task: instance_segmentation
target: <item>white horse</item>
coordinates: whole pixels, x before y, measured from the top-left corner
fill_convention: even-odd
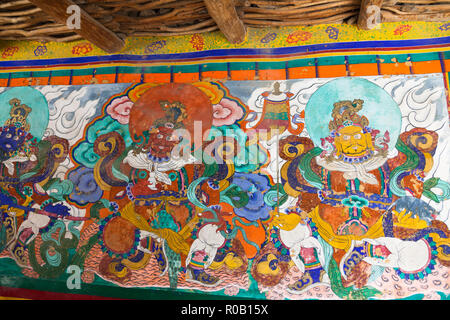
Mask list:
[[[63,221],[66,225],[66,229],[64,237],[68,239],[72,239],[72,233],[67,227],[67,223],[70,222],[71,218],[61,217],[51,217],[41,210],[39,204],[34,204],[30,207],[35,210],[30,210],[26,219],[23,221],[13,237],[8,244],[11,250],[21,235],[26,239],[31,233],[31,237],[24,243],[27,245],[33,241],[39,234],[40,229],[44,228],[50,223],[52,219],[57,219]],[[22,209],[8,208],[8,213],[13,216],[19,213]],[[65,204],[72,212],[73,207],[69,205],[66,202],[62,201],[54,204]],[[80,220],[84,220],[83,218],[79,218]]]
[[[303,274],[305,271],[305,266],[303,262],[300,258],[301,248],[313,248],[316,250],[319,261],[322,267],[326,270],[325,265],[325,254],[321,244],[317,239],[313,237],[312,232],[308,224],[303,220],[307,218],[307,213],[301,212],[299,214],[293,213],[289,214],[279,213],[276,215],[271,223],[271,227],[276,226],[279,230],[279,236],[281,241],[289,250],[292,261]],[[322,280],[323,283],[329,283],[329,277],[325,274]]]
[[[298,223],[294,228],[290,230],[286,230],[282,229],[282,225],[280,226],[279,235],[282,242],[285,246],[289,248],[290,256],[294,263],[302,273],[305,272],[305,265],[299,257],[302,248],[313,248],[316,250],[321,266],[324,267],[325,263],[324,264],[325,259],[323,250],[321,245],[317,239],[312,236],[311,230],[307,224]]]
[[[32,234],[30,238],[26,241],[25,245],[27,245],[35,239],[39,233],[39,229],[43,228],[49,224],[51,219],[48,216],[34,213],[35,212],[30,211],[26,220],[24,220],[15,234],[14,238],[10,242],[13,247],[20,235],[24,232],[25,239],[31,234]],[[31,206],[34,209],[40,209],[39,205],[35,204]],[[12,215],[15,215],[15,211],[11,210],[8,212]]]
[[[226,240],[217,229],[218,229],[218,226],[213,224],[207,224],[200,229],[198,233],[198,238],[194,240],[191,246],[185,262],[188,267],[195,252],[204,251],[208,258],[204,263],[204,269],[206,269],[211,265],[215,258],[217,253],[218,248],[222,246]],[[153,238],[159,245],[163,244],[165,240],[155,233],[144,230],[140,230],[140,240],[148,238]],[[137,249],[145,253],[149,254],[153,253],[150,250],[142,246],[139,241]],[[167,266],[166,268],[160,276],[164,275],[167,270]],[[166,256],[165,250],[163,245],[162,247],[163,252]]]
[[[217,230],[218,226],[214,224],[207,224],[199,230],[197,239],[195,239],[190,248],[190,250],[186,260],[186,266],[188,266],[191,260],[194,253],[198,251],[205,251],[208,257],[204,264],[204,268],[207,269],[211,264],[213,262],[219,248],[223,245],[226,240],[224,236]]]
[[[31,234],[31,237],[26,241],[25,245],[27,245],[33,241],[39,234],[39,230],[45,227],[50,223],[52,218],[44,214],[31,211],[29,211],[28,215],[26,220],[24,220],[15,234],[15,235],[9,243],[13,246],[19,238],[21,234],[26,238]],[[70,231],[66,227],[65,238],[71,239],[72,235]],[[31,208],[35,209],[37,212],[41,210],[38,204],[34,204]],[[16,211],[10,210],[8,214],[14,215]],[[66,223],[65,218],[55,218],[61,220]]]
[[[399,268],[403,271],[409,273],[413,273],[425,269],[430,261],[431,250],[425,239],[414,241],[403,240],[391,237],[381,237],[373,239],[363,239],[359,241],[353,240],[351,248],[341,261],[340,267],[341,273],[346,280],[347,276],[343,269],[345,260],[351,253],[354,247],[368,242],[374,246],[382,246],[388,250],[388,255],[385,257],[364,257],[363,261],[373,265],[384,267]]]

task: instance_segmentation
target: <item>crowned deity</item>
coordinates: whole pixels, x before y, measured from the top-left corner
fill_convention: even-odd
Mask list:
[[[374,218],[378,217],[380,213],[380,203],[388,203],[389,195],[386,188],[383,188],[383,177],[386,176],[387,168],[382,166],[387,162],[387,143],[390,137],[387,130],[381,139],[376,140],[376,134],[380,131],[369,127],[369,120],[363,115],[358,114],[364,103],[360,98],[352,101],[346,100],[334,103],[332,113],[332,119],[329,123],[330,135],[323,140],[323,145],[332,145],[324,152],[315,158],[317,164],[322,167],[321,173],[326,187],[318,194],[323,203],[320,212],[323,216],[328,216],[330,211],[340,210],[338,218],[332,218],[334,230],[339,234],[352,234],[361,235],[366,233]]]
[[[298,199],[297,209],[307,214],[317,229],[318,235],[333,249],[328,259],[333,259],[339,267],[343,285],[361,287],[367,283],[371,270],[366,264],[392,267],[399,276],[413,280],[422,278],[430,273],[438,259],[443,265],[448,263],[448,242],[446,234],[448,227],[435,218],[440,214],[423,199],[428,198],[437,203],[447,200],[448,183],[437,178],[425,179],[433,163],[432,156],[435,152],[438,139],[437,133],[425,128],[416,128],[400,133],[402,119],[399,107],[388,93],[367,79],[347,78],[331,81],[317,90],[311,97],[305,110],[305,120],[309,137],[290,136],[280,141],[280,156],[287,160],[281,170],[283,187],[287,194]],[[433,243],[442,243],[442,253],[433,254]],[[296,290],[301,290],[307,283],[304,278]],[[442,196],[434,192],[433,187],[442,189]],[[436,260],[430,264],[429,256]],[[325,262],[324,269],[331,266]]]
[[[8,175],[14,175],[15,171],[15,163],[23,163],[31,160],[35,160],[36,157],[32,154],[30,146],[30,140],[32,136],[29,132],[30,128],[30,124],[26,121],[31,109],[28,105],[22,104],[20,100],[16,98],[9,100],[11,107],[10,113],[10,118],[5,121],[4,126],[0,128],[0,161],[7,170]]]

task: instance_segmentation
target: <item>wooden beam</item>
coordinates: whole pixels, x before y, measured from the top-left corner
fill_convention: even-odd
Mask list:
[[[241,43],[245,41],[246,33],[246,29],[244,24],[241,19],[240,19],[236,10],[236,1],[232,0],[204,0],[205,4],[210,15],[216,23],[221,31],[230,43],[236,44]]]
[[[358,18],[357,25],[360,29],[367,30],[373,29],[377,27],[381,22],[381,8],[384,0],[362,0],[361,3],[360,12]]]
[[[112,53],[119,52],[124,47],[125,42],[114,33],[105,27],[83,10],[80,7],[80,28],[70,29],[85,39],[108,53]],[[30,0],[28,1],[35,5],[57,22],[66,25],[68,20],[73,14],[71,11],[67,12],[69,7],[77,4],[69,0]]]
[[[450,11],[444,11],[440,13],[413,14],[409,14],[401,15],[395,14],[387,10],[382,10],[382,22],[393,22],[416,21],[439,22],[444,22],[449,21],[450,17]]]

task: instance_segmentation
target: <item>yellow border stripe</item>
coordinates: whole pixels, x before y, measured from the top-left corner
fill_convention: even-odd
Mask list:
[[[421,53],[428,53],[450,51],[450,48],[444,47],[442,48],[436,48],[413,50],[397,50],[387,51],[341,52],[321,53],[304,55],[287,57],[260,58],[252,57],[247,58],[201,59],[194,61],[182,61],[172,62],[168,61],[150,62],[142,62],[138,61],[133,63],[127,62],[108,63],[77,65],[69,65],[58,67],[57,66],[35,67],[31,66],[24,69],[6,69],[0,70],[0,73],[33,72],[44,71],[67,70],[75,70],[90,69],[106,67],[140,67],[163,66],[192,65],[235,62],[281,62],[305,59],[327,57],[351,56],[372,55],[395,55]]]

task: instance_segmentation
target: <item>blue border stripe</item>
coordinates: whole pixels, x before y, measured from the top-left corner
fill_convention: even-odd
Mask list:
[[[319,70],[318,66],[319,68],[318,62],[318,58],[316,58],[314,59],[314,63],[316,78],[319,78]]]
[[[123,54],[87,57],[78,57],[51,59],[29,60],[0,61],[0,67],[47,66],[51,66],[69,64],[85,64],[98,62],[111,63],[122,61],[139,62],[165,61],[170,62],[174,60],[205,59],[210,58],[233,57],[246,56],[250,57],[254,56],[258,57],[291,55],[305,53],[311,54],[318,53],[322,51],[345,50],[352,50],[389,49],[398,49],[414,47],[434,46],[438,45],[441,46],[450,45],[450,37],[426,39],[405,40],[369,41],[356,42],[328,43],[303,46],[276,48],[261,48],[219,49],[196,52],[150,55],[135,55]]]
[[[446,71],[444,59],[444,54],[441,52],[439,52],[440,63],[441,65],[442,73],[445,73]]]
[[[145,82],[145,67],[142,67],[141,70],[140,82],[143,83]]]
[[[349,75],[350,73],[350,68],[348,56],[346,55],[344,58],[345,60],[346,74]]]
[[[289,68],[287,60],[285,63],[285,76],[287,80],[290,78],[289,75]]]
[[[409,64],[410,73],[413,74],[414,74],[413,66],[411,56],[411,54],[408,54],[408,60],[406,61],[409,61],[410,65]]]
[[[116,67],[115,70],[115,81],[113,82],[118,83],[119,71],[119,67]]]
[[[380,59],[379,55],[376,55],[377,71],[379,76],[380,74],[381,76],[381,70]]]

